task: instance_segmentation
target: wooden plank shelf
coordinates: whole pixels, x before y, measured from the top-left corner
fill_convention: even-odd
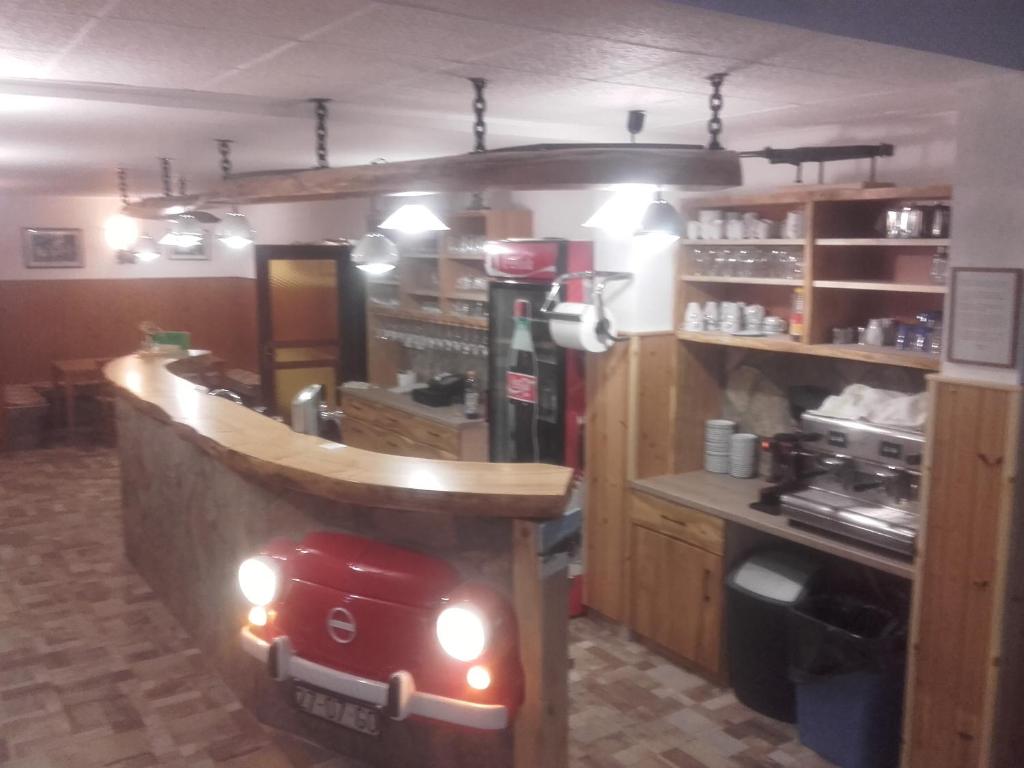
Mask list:
[[[936,294],[944,294],[948,291],[946,285],[901,283],[882,281],[852,280],[813,280],[812,285],[816,288],[847,290],[882,291],[905,293]]]
[[[939,370],[941,356],[889,347],[855,344],[816,344],[807,346],[811,349],[806,353],[818,356],[905,367],[931,371]]]
[[[801,239],[772,238],[770,239],[714,239],[686,240],[682,244],[689,247],[706,246],[770,246],[802,246],[806,244],[806,239]]]
[[[809,344],[794,340],[783,334],[759,336],[740,336],[718,332],[681,331],[677,331],[677,338],[682,341],[757,350],[799,354],[905,367],[933,371],[939,369],[940,356],[885,347],[855,344],[846,345],[824,344]]]
[[[704,331],[691,331],[679,330],[676,337],[685,341],[761,350],[800,353],[806,354],[809,345],[794,340],[786,334],[772,334],[761,336],[741,336],[722,332]]]
[[[440,292],[436,289],[407,288],[405,291],[408,295],[416,296],[438,298],[441,296]]]
[[[381,317],[444,325],[478,329],[487,329],[489,324],[488,317],[470,317],[449,313],[444,314],[392,308],[376,305],[370,305],[369,309],[374,315]]]
[[[679,279],[693,283],[745,284],[767,286],[803,286],[805,282],[801,279],[756,277],[685,275]]]
[[[948,247],[950,243],[949,238],[817,238],[814,243],[819,246],[870,247]]]
[[[488,301],[488,292],[483,290],[479,291],[453,291],[447,294],[448,299],[459,300],[474,301],[483,302]]]

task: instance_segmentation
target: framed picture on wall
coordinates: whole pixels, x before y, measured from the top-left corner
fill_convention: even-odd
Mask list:
[[[186,245],[176,244],[163,246],[165,256],[171,260],[207,261],[211,259],[213,237],[213,231],[203,227],[201,239],[197,243]]]
[[[30,268],[82,268],[84,264],[81,237],[82,229],[37,228],[22,228],[24,266]]]

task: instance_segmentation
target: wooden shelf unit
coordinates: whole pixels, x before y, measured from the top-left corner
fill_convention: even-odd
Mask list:
[[[396,345],[382,344],[375,339],[378,320],[395,319],[474,329],[487,329],[489,320],[484,316],[468,316],[455,312],[455,302],[478,302],[484,304],[488,301],[487,290],[469,291],[456,289],[456,284],[460,277],[486,278],[483,256],[455,254],[452,247],[464,236],[483,237],[489,240],[532,237],[533,233],[532,212],[524,209],[484,210],[457,211],[444,217],[451,230],[436,238],[436,252],[418,243],[405,247],[400,243],[400,256],[396,278],[385,281],[370,281],[370,296],[386,296],[398,301],[397,308],[368,302],[368,376],[371,383],[393,387],[397,371],[404,367],[403,353]],[[440,312],[424,311],[423,304],[436,305]]]
[[[811,285],[815,288],[846,290],[887,291],[891,292],[908,293],[944,294],[947,290],[945,285],[935,284],[893,283],[882,281],[856,280],[814,280]]]
[[[768,312],[789,319],[793,288],[804,288],[804,334],[800,340],[774,337],[737,337],[726,334],[679,332],[676,337],[687,342],[788,352],[931,370],[939,368],[936,357],[889,348],[830,344],[834,327],[857,327],[876,317],[893,317],[911,320],[919,313],[942,310],[947,286],[930,283],[931,262],[938,248],[948,248],[949,238],[888,239],[872,236],[890,204],[905,200],[949,201],[952,192],[946,184],[921,187],[823,187],[795,188],[760,194],[731,194],[685,199],[682,207],[693,215],[698,209],[713,208],[754,213],[780,222],[789,211],[803,211],[806,237],[799,240],[730,240],[684,241],[679,250],[679,281],[676,306],[676,326],[681,328],[686,305],[692,301],[738,301],[763,304]],[[789,245],[803,247],[803,279],[687,275],[690,251],[700,246],[749,246]]]
[[[949,246],[950,242],[948,238],[816,238],[815,245],[821,246],[842,246],[846,247],[855,246],[861,247],[865,246],[872,247],[932,247]]]

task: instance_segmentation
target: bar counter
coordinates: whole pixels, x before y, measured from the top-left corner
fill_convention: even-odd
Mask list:
[[[434,460],[393,456],[353,448],[295,432],[283,424],[226,400],[207,396],[201,388],[174,373],[187,373],[202,366],[204,353],[181,359],[133,355],[114,360],[104,368],[105,377],[151,416],[177,426],[179,434],[234,469],[253,478],[329,499],[413,511],[438,512],[522,519],[547,519],[562,515],[573,475],[568,468],[539,464],[499,464]]]
[[[562,467],[459,462],[383,455],[292,432],[287,426],[237,404],[208,395],[205,388],[183,377],[200,378],[210,356],[197,353],[178,360],[134,355],[111,361],[103,370],[116,392],[116,415],[121,468],[124,545],[128,558],[202,649],[204,658],[259,718],[271,727],[380,768],[423,766],[493,766],[497,768],[564,768],[568,760],[568,600],[567,557],[548,546],[550,529],[558,526],[571,490],[571,470]],[[364,735],[297,710],[289,682],[271,680],[267,666],[243,651],[239,638],[250,607],[237,588],[237,566],[274,539],[298,540],[318,532],[351,534],[446,562],[465,584],[480,584],[502,595],[516,615],[511,627],[523,675],[524,696],[513,724],[501,730],[473,730],[421,718],[389,719],[378,737]]]

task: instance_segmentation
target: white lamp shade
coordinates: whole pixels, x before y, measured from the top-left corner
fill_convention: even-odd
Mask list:
[[[160,254],[156,241],[148,234],[143,234],[138,239],[135,250],[135,255],[138,261],[143,262],[150,262],[159,258]]]
[[[186,211],[175,219],[175,226],[173,230],[175,234],[173,245],[179,248],[192,248],[202,243],[204,236],[203,230],[196,217]]]
[[[227,213],[221,223],[218,239],[227,247],[237,250],[244,248],[254,242],[253,231],[246,216],[235,210]]]
[[[656,186],[643,184],[625,185],[615,190],[611,197],[583,224],[584,227],[601,229],[611,236],[624,238],[632,236],[640,226],[646,211],[654,196]]]
[[[372,275],[378,275],[383,274],[395,268],[399,257],[398,247],[388,237],[378,232],[370,232],[360,239],[352,253],[353,261],[358,268]]]
[[[382,229],[395,230],[408,234],[416,234],[429,231],[444,231],[450,228],[428,208],[421,204],[405,204],[389,216],[378,226]]]
[[[124,214],[115,214],[107,219],[104,225],[105,240],[109,247],[116,251],[127,251],[132,249],[139,236],[139,229],[136,220]]]

